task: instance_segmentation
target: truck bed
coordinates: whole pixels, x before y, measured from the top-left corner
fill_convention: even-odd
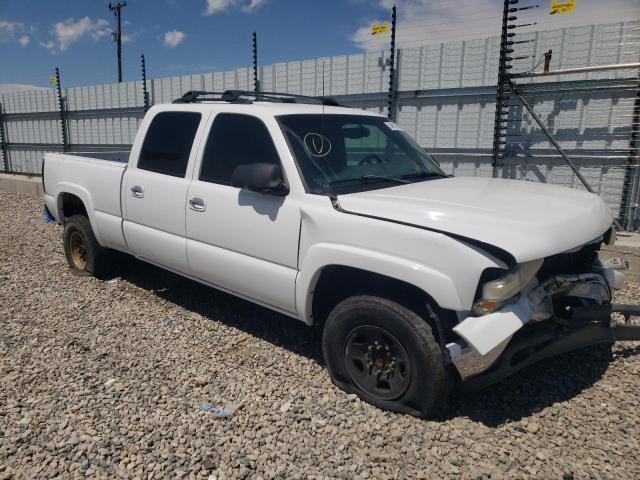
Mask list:
[[[99,242],[103,245],[122,250],[126,249],[121,226],[122,215],[121,194],[121,182],[128,164],[117,161],[71,154],[51,153],[46,153],[44,157],[43,172],[43,180],[45,191],[45,203],[51,214],[60,222],[64,223],[63,202],[62,193],[79,197],[85,206],[92,225],[96,226],[95,232]]]
[[[113,161],[121,163],[128,163],[130,152],[129,150],[119,150],[117,151],[107,151],[85,152],[74,152],[72,156],[81,157],[90,160],[104,160]]]

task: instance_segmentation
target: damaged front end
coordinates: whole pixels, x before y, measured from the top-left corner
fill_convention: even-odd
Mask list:
[[[462,388],[466,390],[476,390],[496,382],[541,359],[593,344],[614,342],[620,340],[640,340],[640,325],[632,325],[629,318],[640,314],[640,306],[612,304],[612,292],[624,285],[623,275],[611,269],[603,268],[597,258],[598,244],[592,244],[572,252],[547,258],[534,281],[508,304],[499,310],[485,315],[467,317],[453,329],[462,340],[446,344],[447,353],[463,381]],[[617,325],[612,321],[612,312],[624,315],[625,323]]]

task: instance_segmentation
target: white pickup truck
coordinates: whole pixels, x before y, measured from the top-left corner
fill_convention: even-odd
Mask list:
[[[611,310],[637,314],[637,308],[611,306],[611,291],[622,286],[621,274],[602,267],[596,257],[601,244],[614,242],[613,216],[604,201],[591,193],[538,183],[487,178],[451,178],[404,130],[377,113],[337,106],[330,98],[308,99],[290,95],[230,91],[220,95],[204,92],[189,92],[175,103],[153,106],[143,118],[127,163],[67,154],[47,153],[44,159],[45,212],[64,225],[64,250],[74,273],[98,275],[110,266],[109,252],[117,250],[321,328],[323,355],[334,384],[381,408],[425,417],[446,403],[452,383],[471,390],[488,385],[540,359],[592,343],[640,339],[637,326],[611,324]]]

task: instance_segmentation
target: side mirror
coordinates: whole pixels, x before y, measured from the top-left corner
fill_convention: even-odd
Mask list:
[[[239,166],[235,168],[232,174],[231,181],[234,187],[261,193],[282,196],[289,194],[288,186],[283,182],[281,169],[279,165],[271,163],[254,163]]]

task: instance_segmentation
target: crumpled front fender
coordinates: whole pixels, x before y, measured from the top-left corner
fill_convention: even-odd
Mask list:
[[[523,326],[531,321],[541,321],[551,317],[553,313],[551,295],[558,293],[579,297],[587,298],[603,305],[611,301],[611,290],[620,289],[624,284],[623,276],[618,272],[603,268],[600,272],[577,275],[559,275],[549,279],[519,297],[517,301],[496,312],[477,317],[468,317],[452,329],[481,355],[486,355],[511,337]]]

